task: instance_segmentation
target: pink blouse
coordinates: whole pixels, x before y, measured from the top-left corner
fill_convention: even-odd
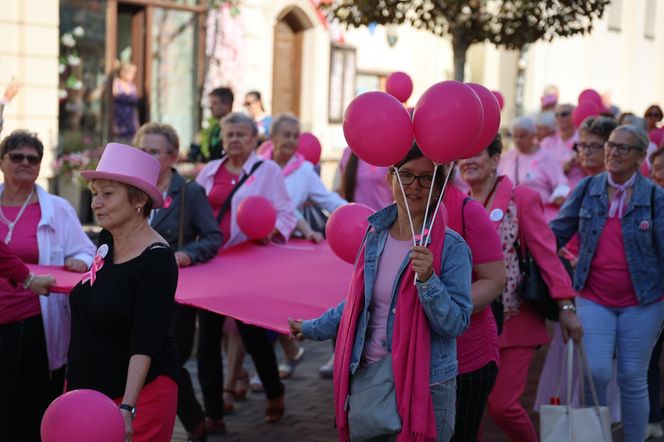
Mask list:
[[[358,159],[358,163],[357,176],[355,190],[352,202],[361,203],[375,210],[379,210],[393,202],[393,197],[392,192],[388,184],[387,177],[389,171],[389,167],[382,167],[374,166]],[[343,173],[350,157],[351,152],[350,148],[346,148],[339,164],[339,169],[340,175],[343,180]]]
[[[236,181],[239,179],[239,175],[229,172],[226,167],[221,166],[218,170],[214,177],[214,183],[209,193],[208,198],[214,214],[216,218],[224,202],[235,186]],[[222,242],[222,246],[227,242],[230,237],[231,231],[231,212],[229,209],[221,220],[220,227],[223,237]]]

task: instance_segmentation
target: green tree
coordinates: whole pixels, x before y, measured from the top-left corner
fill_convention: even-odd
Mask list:
[[[409,24],[416,28],[426,30],[440,36],[451,35],[453,49],[455,80],[463,81],[466,52],[472,44],[486,41],[507,49],[519,49],[530,43],[540,40],[550,41],[557,37],[566,37],[587,33],[592,30],[594,20],[601,18],[610,0],[340,0],[333,0],[327,7],[334,17],[344,24],[357,27],[371,23],[386,24]]]

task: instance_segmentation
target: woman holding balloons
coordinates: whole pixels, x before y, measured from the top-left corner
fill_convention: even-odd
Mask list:
[[[266,243],[270,241],[283,241],[288,239],[296,224],[293,205],[287,191],[281,168],[271,160],[261,160],[254,152],[258,137],[258,128],[252,119],[240,113],[231,113],[221,121],[223,142],[227,155],[221,159],[210,162],[200,172],[196,180],[205,189],[220,226],[223,236],[223,249],[249,239],[238,224],[238,216],[242,215],[241,204],[244,200],[250,201],[252,196],[261,195],[270,201],[276,212],[276,221],[266,232],[260,224],[271,217],[261,213],[243,215],[253,221],[252,230],[265,232],[263,238],[256,238]],[[223,419],[223,376],[220,349],[224,317],[210,312],[199,312],[198,368],[208,422],[208,431],[226,431]],[[284,386],[280,381],[273,347],[264,329],[236,321],[247,351],[251,354],[259,376],[264,386],[268,402],[265,416],[268,423],[279,422],[284,412]]]

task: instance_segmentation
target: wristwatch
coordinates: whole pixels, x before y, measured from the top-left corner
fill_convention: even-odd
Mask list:
[[[574,304],[570,303],[569,304],[565,304],[559,308],[561,312],[568,311],[576,312],[576,308]]]
[[[135,419],[136,413],[136,408],[137,407],[126,404],[123,403],[119,405],[119,409],[125,410],[129,412],[131,416],[132,420]]]

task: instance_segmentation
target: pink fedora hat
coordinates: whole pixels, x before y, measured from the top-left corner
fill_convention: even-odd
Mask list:
[[[81,175],[88,180],[103,179],[116,181],[136,187],[146,193],[152,200],[154,208],[163,207],[163,196],[156,186],[160,169],[160,163],[150,155],[136,148],[127,145],[116,143],[108,143],[95,170],[82,171]]]

